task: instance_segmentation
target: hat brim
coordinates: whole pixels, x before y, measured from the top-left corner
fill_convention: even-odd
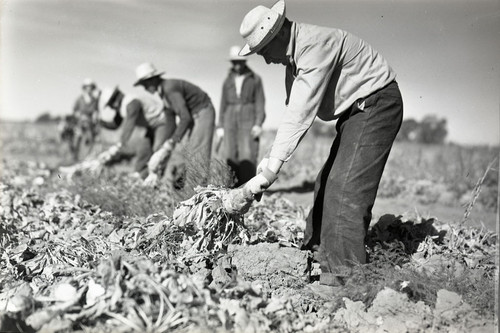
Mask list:
[[[247,58],[243,56],[240,56],[236,57],[231,57],[228,59],[230,62],[239,61],[247,61]]]
[[[143,81],[156,77],[161,77],[166,72],[161,72],[156,74],[144,77],[136,81],[133,85],[133,86],[137,86],[141,84]]]
[[[277,35],[281,28],[286,17],[285,10],[286,8],[284,0],[280,0],[273,5],[270,9],[275,11],[279,14],[278,19],[269,36],[264,37],[261,43],[259,43],[256,47],[252,48],[248,45],[248,43],[243,46],[239,53],[240,56],[247,56],[256,53],[266,45]]]

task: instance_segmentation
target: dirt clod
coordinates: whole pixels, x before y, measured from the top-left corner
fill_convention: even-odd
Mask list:
[[[242,245],[231,245],[228,249],[228,255],[231,259],[231,264],[237,271],[238,276],[246,280],[262,280],[267,281],[276,287],[283,286],[287,287],[291,286],[304,284],[303,279],[307,266],[307,252],[291,247],[280,247],[278,243],[261,243],[259,244],[246,246]]]

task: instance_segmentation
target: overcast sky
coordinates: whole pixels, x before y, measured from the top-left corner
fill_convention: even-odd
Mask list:
[[[218,112],[222,83],[228,71],[228,52],[231,45],[243,43],[238,31],[243,16],[257,4],[271,6],[275,1],[211,0],[2,0],[1,5],[1,119],[32,119],[47,109],[54,114],[69,113],[79,93],[82,79],[92,77],[100,87],[118,85],[127,92],[132,92],[136,65],[146,61],[152,62],[169,77],[182,78],[197,84],[210,95]],[[419,120],[428,113],[447,118],[450,141],[472,144],[499,144],[500,119],[500,0],[349,0],[337,1],[287,0],[287,15],[290,20],[344,29],[364,39],[386,57],[397,73],[405,104],[405,117]],[[264,127],[277,127],[284,111],[284,66],[266,64],[259,56],[251,56],[248,64],[262,76],[267,100],[267,119]]]

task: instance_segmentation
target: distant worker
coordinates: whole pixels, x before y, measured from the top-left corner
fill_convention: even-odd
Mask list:
[[[130,95],[126,95],[118,87],[114,88],[104,88],[99,99],[99,109],[102,117],[100,121],[101,126],[108,129],[115,129],[122,128],[120,141],[108,149],[107,154],[109,160],[116,156],[120,151],[129,141],[136,127],[140,127],[146,130],[145,139],[139,146],[135,147],[136,157],[134,171],[144,179],[150,174],[154,174],[155,179],[161,177],[163,172],[159,165],[153,170],[148,170],[148,163],[153,153],[164,147],[165,142],[171,135],[175,121],[174,117],[167,114],[163,101],[157,96],[144,93],[136,96]]]
[[[198,163],[208,166],[210,162],[213,136],[215,125],[215,111],[210,98],[204,91],[197,86],[184,80],[176,79],[167,79],[162,77],[163,72],[158,72],[152,63],[143,63],[136,68],[137,81],[135,85],[141,85],[150,95],[161,99],[164,103],[169,121],[169,130],[164,144],[155,151],[148,164],[150,170],[154,170],[168,158],[177,144],[183,140],[189,157]],[[153,177],[145,183],[156,181]],[[171,119],[179,118],[178,124]],[[178,172],[185,175],[186,169]],[[200,180],[201,184],[207,180]],[[182,162],[180,168],[184,167]]]
[[[90,151],[94,143],[98,130],[98,101],[99,91],[94,81],[87,77],[83,82],[81,95],[77,99],[73,108],[73,115],[76,119],[77,123],[75,130],[74,143],[77,157],[82,144],[88,146]]]
[[[237,181],[236,186],[243,184],[256,175],[256,169],[259,150],[259,139],[262,132],[262,125],[265,119],[265,97],[261,78],[248,67],[244,56],[237,55],[241,47],[233,45],[230,49],[230,56],[231,68],[228,75],[223,84],[218,126],[216,134],[218,145],[222,139],[224,150],[224,155],[227,162],[235,174]]]
[[[77,125],[78,125],[76,117],[72,113],[71,115],[67,115],[62,118],[58,125],[58,129],[60,137],[60,141],[67,144],[73,160],[76,161],[78,160],[77,148],[75,145],[75,137]]]

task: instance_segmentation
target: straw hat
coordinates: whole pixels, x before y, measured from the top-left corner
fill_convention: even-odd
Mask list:
[[[90,78],[85,78],[82,83],[82,87],[91,86],[96,87],[96,83]]]
[[[106,87],[102,89],[102,90],[99,97],[98,107],[100,111],[104,110],[109,103],[113,98],[119,91],[118,87],[110,88],[112,87]]]
[[[163,75],[164,73],[165,72],[160,72],[155,68],[153,64],[147,62],[139,65],[136,69],[136,74],[137,80],[134,84],[134,86],[140,85],[141,81],[149,79],[154,77]]]
[[[231,47],[229,53],[229,60],[232,61],[246,61],[246,57],[242,56],[239,55],[239,50],[240,52],[241,47],[236,45]]]
[[[277,2],[270,8],[261,5],[254,8],[245,16],[240,27],[240,33],[246,41],[246,45],[241,50],[238,54],[244,56],[252,54],[258,51],[272,40],[277,34],[282,26],[285,19],[285,2],[281,0]]]

